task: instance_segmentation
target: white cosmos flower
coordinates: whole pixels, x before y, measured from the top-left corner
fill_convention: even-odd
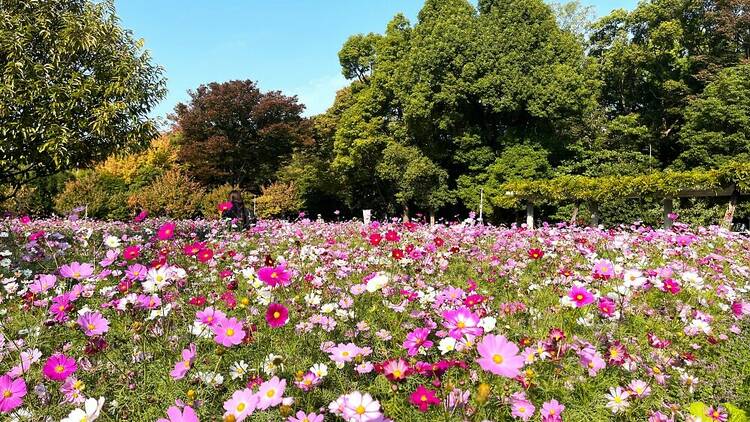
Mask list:
[[[84,405],[84,409],[74,409],[67,417],[62,419],[61,422],[93,422],[98,418],[105,401],[104,397],[100,397],[99,399],[90,398],[85,401]]]

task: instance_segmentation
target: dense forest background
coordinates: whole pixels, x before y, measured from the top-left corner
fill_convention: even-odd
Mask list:
[[[507,223],[520,220],[520,210],[499,208],[491,198],[501,194],[501,184],[518,179],[543,179],[570,174],[593,176],[637,175],[663,169],[683,170],[718,167],[731,160],[750,161],[750,0],[644,0],[632,11],[619,10],[592,22],[592,11],[577,2],[550,5],[540,0],[480,0],[476,6],[467,0],[427,0],[414,23],[399,14],[385,25],[383,33],[353,34],[339,51],[343,75],[350,81],[325,114],[303,118],[304,104],[280,92],[262,92],[252,80],[209,83],[194,90],[188,103],[178,105],[171,119],[173,127],[142,147],[112,150],[111,155],[15,184],[6,180],[5,210],[34,214],[65,213],[83,209],[90,218],[129,218],[137,209],[176,217],[216,216],[215,206],[233,187],[245,191],[262,216],[293,216],[302,211],[329,219],[360,214],[363,208],[373,209],[378,217],[433,215],[448,219],[478,210],[482,191],[485,220]],[[659,202],[652,197],[599,204],[603,224],[642,221],[656,225],[661,219]],[[682,199],[675,210],[685,222],[716,223],[724,212],[726,199]],[[573,206],[546,206],[538,211],[545,220],[569,220]],[[748,220],[747,202],[741,200],[736,219]]]

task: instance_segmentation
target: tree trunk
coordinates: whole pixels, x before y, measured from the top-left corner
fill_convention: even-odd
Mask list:
[[[729,229],[731,229],[737,204],[739,197],[739,191],[735,188],[732,194],[722,223],[722,227]]]
[[[593,202],[589,203],[589,208],[591,212],[591,218],[590,223],[591,227],[597,227],[599,224],[600,220],[599,209],[598,204],[597,204]]]
[[[573,210],[572,215],[570,222],[571,225],[576,225],[580,205],[579,203],[575,203]]]
[[[433,226],[435,225],[436,221],[436,213],[434,209],[430,209],[429,212],[430,225]]]

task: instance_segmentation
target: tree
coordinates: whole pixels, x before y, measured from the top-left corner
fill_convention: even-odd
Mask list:
[[[388,182],[393,184],[396,188],[395,198],[403,208],[405,219],[409,218],[410,203],[428,210],[433,224],[435,212],[444,206],[454,201],[452,193],[447,186],[448,173],[438,166],[422,153],[418,148],[411,146],[406,146],[396,143],[390,143],[383,152],[383,158],[377,167],[379,177]]]
[[[165,85],[161,68],[152,64],[148,52],[143,51],[143,40],[134,40],[131,32],[121,27],[115,13],[112,0],[95,3],[85,0],[0,0],[0,137],[0,185],[12,186],[7,196],[26,183],[72,168],[85,167],[104,159],[114,151],[142,147],[157,134],[154,122],[147,117],[151,109],[165,94]]]
[[[678,161],[681,166],[692,168],[697,166],[708,167],[717,167],[730,160],[750,159],[750,65],[741,65],[736,67],[728,68],[719,73],[715,81],[708,85],[702,94],[690,103],[685,112],[685,125],[681,135],[680,143],[683,149]]]
[[[256,193],[266,184],[274,180],[276,173],[288,159],[294,148],[310,141],[308,122],[300,116],[305,107],[294,97],[288,97],[277,91],[262,93],[252,80],[235,80],[223,83],[214,83],[200,86],[195,92],[190,91],[191,101],[187,104],[178,104],[172,117],[183,134],[178,159],[184,163],[197,180],[208,186],[216,186],[228,183],[245,187]]]
[[[340,63],[342,68],[342,73],[346,79],[357,79],[361,82],[366,82],[372,72],[375,61],[376,44],[380,38],[379,34],[370,33],[368,34],[358,34],[350,37],[346,42],[338,54]]]

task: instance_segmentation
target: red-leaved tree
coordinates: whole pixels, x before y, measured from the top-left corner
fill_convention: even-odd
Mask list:
[[[178,104],[172,117],[182,134],[178,160],[187,167],[194,178],[206,185],[213,186],[227,183],[241,186],[257,193],[262,186],[274,180],[276,172],[290,156],[294,148],[309,142],[309,122],[301,116],[304,107],[295,96],[286,96],[277,91],[261,92],[252,80],[236,80],[222,83],[210,83],[190,92],[191,99],[188,104]]]

